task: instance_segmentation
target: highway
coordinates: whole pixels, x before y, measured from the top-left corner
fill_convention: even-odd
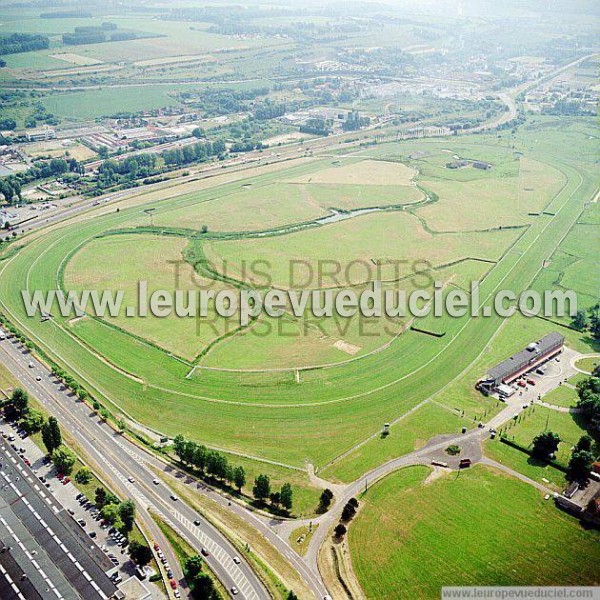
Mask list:
[[[262,600],[270,596],[261,581],[249,566],[243,557],[221,533],[181,500],[172,500],[173,492],[164,484],[155,485],[152,480],[156,477],[149,467],[148,455],[100,420],[84,403],[77,401],[75,396],[56,379],[47,368],[37,361],[13,338],[0,341],[0,360],[15,376],[23,387],[42,402],[46,410],[55,415],[62,427],[67,430],[84,451],[92,457],[95,465],[100,465],[103,471],[100,475],[110,481],[116,479],[135,501],[139,511],[151,511],[163,519],[199,552],[204,547],[210,552],[205,561],[228,590],[236,587],[239,593],[234,597],[252,600]],[[234,557],[239,557],[239,565],[234,561]],[[27,366],[32,360],[35,368]],[[157,458],[156,465],[164,467]]]

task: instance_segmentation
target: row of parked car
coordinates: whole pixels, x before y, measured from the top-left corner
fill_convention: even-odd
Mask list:
[[[181,596],[180,592],[178,588],[177,583],[173,578],[173,573],[167,560],[159,545],[155,541],[154,545],[154,549],[159,559],[163,565],[169,579],[169,583],[172,589],[175,598],[180,598]]]

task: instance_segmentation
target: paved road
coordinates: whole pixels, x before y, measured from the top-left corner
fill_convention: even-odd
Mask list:
[[[335,506],[328,512],[312,521],[313,525],[319,525],[311,540],[305,558],[310,568],[317,568],[317,558],[319,550],[333,526],[339,519],[343,507],[350,498],[358,496],[369,486],[388,475],[402,468],[417,465],[431,465],[432,460],[446,462],[450,468],[457,469],[460,458],[467,457],[474,463],[481,463],[498,468],[548,494],[552,495],[553,491],[516,471],[502,464],[483,456],[481,443],[491,436],[490,429],[508,421],[523,409],[518,398],[514,398],[489,422],[488,426],[472,430],[464,434],[450,434],[433,437],[422,449],[392,460],[377,467],[341,489],[338,485]],[[282,537],[287,537],[293,529],[310,522],[306,520],[302,522],[284,523],[279,524],[279,532]],[[444,450],[452,443],[461,446],[461,457],[448,457]]]
[[[73,437],[85,452],[94,459],[95,468],[100,467],[102,476],[119,484],[136,503],[140,512],[151,510],[167,522],[199,552],[204,546],[211,553],[205,560],[227,589],[235,587],[240,591],[236,597],[251,600],[261,600],[269,597],[267,591],[242,556],[240,565],[233,560],[239,553],[222,534],[182,501],[171,499],[171,491],[165,484],[153,485],[154,474],[149,468],[150,463],[147,455],[96,417],[84,403],[78,402],[51,374],[46,368],[34,359],[35,368],[29,368],[28,364],[33,358],[13,339],[0,342],[0,361],[12,371],[23,387],[39,399],[47,410],[56,416],[60,423]],[[38,374],[42,381],[35,381]]]

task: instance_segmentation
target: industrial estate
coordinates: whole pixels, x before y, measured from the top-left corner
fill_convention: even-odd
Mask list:
[[[445,597],[445,589],[579,587],[595,594],[600,583],[600,249],[598,84],[600,14],[594,2],[407,0],[331,2],[195,0],[183,1],[5,0],[0,19],[0,599],[110,599],[385,600]],[[393,298],[405,293],[416,300],[410,313],[374,310],[374,286]],[[455,315],[431,308],[436,297],[455,307],[466,297],[474,308]],[[198,293],[227,300],[222,308],[192,306],[186,298]],[[277,308],[259,310],[258,299],[268,294]],[[246,318],[240,319],[232,304],[242,294]],[[334,307],[311,292],[337,293]]]

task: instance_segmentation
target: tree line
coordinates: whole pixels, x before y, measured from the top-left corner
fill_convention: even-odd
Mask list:
[[[240,494],[246,483],[246,476],[245,469],[241,466],[233,466],[225,455],[217,451],[210,450],[204,445],[186,439],[181,435],[174,437],[173,450],[178,459],[184,464],[197,470],[202,477],[208,477],[222,484],[233,486]],[[269,504],[273,509],[282,510],[289,513],[293,506],[293,489],[289,483],[284,483],[279,490],[272,487],[270,479],[267,475],[260,474],[255,478],[252,490],[253,497],[261,504]]]
[[[49,48],[49,38],[45,36],[37,34],[32,34],[17,33],[6,36],[0,36],[0,55],[4,55],[25,52],[45,49]]]
[[[580,409],[583,422],[588,434],[582,436],[572,450],[569,462],[566,469],[566,477],[568,481],[573,481],[584,483],[589,479],[593,464],[600,455],[600,365],[595,367],[592,376],[581,381],[576,385],[578,397],[577,408]],[[559,446],[561,439],[557,433],[550,431],[545,431],[536,436],[532,443],[532,455],[542,460],[552,460]]]

